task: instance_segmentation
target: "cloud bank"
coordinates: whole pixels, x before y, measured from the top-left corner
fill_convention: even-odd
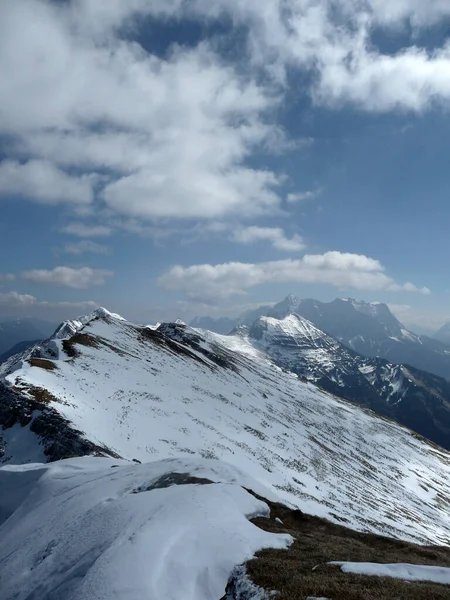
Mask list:
[[[22,278],[35,283],[59,286],[75,289],[86,289],[93,286],[97,286],[105,284],[107,279],[113,276],[113,272],[108,270],[94,269],[87,267],[74,268],[64,266],[60,266],[51,270],[41,269],[26,271],[22,273]]]
[[[427,295],[431,292],[426,288],[419,288],[410,283],[400,284],[384,273],[384,267],[377,260],[361,255],[336,252],[328,252],[322,255],[306,255],[299,260],[289,259],[255,264],[234,262],[216,265],[204,264],[187,267],[175,266],[159,278],[159,285],[166,289],[181,291],[189,298],[201,301],[208,299],[228,298],[237,295],[244,295],[249,288],[268,283],[315,283],[328,284],[345,289],[397,292],[402,291],[419,293]]]
[[[280,207],[282,173],[252,166],[250,160],[257,153],[282,147],[286,140],[277,122],[277,112],[288,92],[287,69],[293,79],[309,74],[306,90],[316,103],[334,107],[350,104],[367,111],[424,110],[436,105],[450,105],[450,45],[430,49],[420,45],[420,32],[450,16],[450,4],[445,0],[274,0],[130,0],[126,2],[105,2],[101,0],[74,0],[62,3],[39,0],[3,0],[0,7],[0,132],[9,138],[9,159],[0,163],[0,195],[25,197],[33,201],[50,204],[90,205],[96,202],[117,214],[151,221],[161,219],[214,219],[238,215],[242,218],[274,212]],[[174,46],[158,56],[133,40],[134,32],[150,18],[163,25],[185,19],[206,23],[232,24],[243,32],[240,53],[243,62],[228,60],[223,48],[225,38],[202,39],[190,47]],[[373,41],[373,33],[378,27],[390,32],[406,31],[411,26],[417,39],[392,54],[383,54]],[[301,198],[302,194],[290,194],[290,203]]]

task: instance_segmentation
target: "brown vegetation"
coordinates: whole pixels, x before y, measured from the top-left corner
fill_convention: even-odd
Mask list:
[[[53,402],[58,403],[62,403],[62,401],[58,399],[50,393],[47,389],[39,387],[32,386],[24,388],[23,390],[30,394],[38,403],[43,404],[47,404]]]
[[[344,574],[338,566],[328,565],[332,561],[342,561],[392,563],[407,563],[450,567],[450,547],[425,547],[372,534],[360,533],[320,518],[304,514],[298,510],[292,510],[282,505],[265,501],[271,507],[271,519],[256,518],[252,522],[266,531],[289,534],[296,540],[288,550],[267,549],[257,553],[257,557],[247,563],[247,571],[252,581],[269,592],[273,590],[280,591],[277,600],[305,600],[308,596],[323,597],[335,600],[448,600],[450,596],[450,587],[426,582],[406,582],[393,578]]]
[[[40,368],[48,370],[56,370],[57,368],[56,364],[50,360],[38,358],[32,358],[28,361],[31,366]]]
[[[77,333],[67,340],[63,340],[62,345],[64,350],[68,356],[73,358],[78,357],[79,353],[75,347],[77,345],[82,345],[88,347],[92,347],[97,348],[98,344],[97,340],[93,337],[87,334]]]

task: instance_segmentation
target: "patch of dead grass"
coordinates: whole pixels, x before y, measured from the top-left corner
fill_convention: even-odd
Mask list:
[[[304,600],[309,596],[324,597],[333,600],[450,600],[450,586],[423,582],[406,582],[393,578],[347,574],[342,573],[339,567],[326,564],[332,561],[339,561],[391,563],[407,563],[450,567],[450,547],[421,546],[373,534],[360,533],[320,518],[304,514],[300,511],[290,509],[281,504],[272,503],[262,499],[270,505],[271,519],[257,518],[251,521],[262,529],[275,533],[288,533],[296,540],[288,550],[267,549],[257,553],[256,558],[247,563],[247,572],[254,583],[268,591],[278,590],[277,600]],[[283,523],[276,521],[277,516]]]
[[[67,340],[63,340],[62,345],[65,352],[69,357],[74,358],[78,356],[79,354],[78,350],[74,347],[77,345],[82,345],[88,347],[98,348],[99,345],[97,341],[94,337],[84,333],[77,333]]]
[[[44,404],[48,404],[52,402],[57,403],[61,403],[61,401],[51,394],[47,389],[40,387],[32,386],[27,387],[23,390],[29,394],[39,403]]]
[[[32,358],[28,361],[31,366],[40,368],[51,371],[57,369],[57,365],[53,362],[49,360],[45,359],[37,358]]]

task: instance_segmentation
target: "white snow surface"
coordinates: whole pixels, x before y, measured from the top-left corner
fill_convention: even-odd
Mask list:
[[[53,371],[33,367],[24,359],[12,373],[0,366],[0,374],[6,384],[27,393],[32,386],[46,388],[56,400],[51,404],[92,442],[109,448],[127,460],[135,458],[145,462],[171,457],[196,456],[219,459],[243,469],[268,489],[264,497],[278,499],[305,512],[325,517],[359,530],[370,531],[421,543],[449,544],[450,522],[447,505],[441,500],[450,496],[450,454],[420,439],[405,428],[328,394],[273,365],[267,357],[238,336],[223,336],[186,329],[187,334],[200,338],[197,351],[180,341],[168,344],[163,336],[119,319],[108,316],[89,320],[81,330],[95,340],[95,346],[76,345],[78,355],[71,359],[61,350]],[[39,447],[37,436],[35,448],[30,447],[28,456],[20,455],[20,462],[34,460]],[[207,348],[226,363],[215,362],[199,350]],[[12,454],[11,462],[19,462]]]
[[[282,319],[278,319],[270,317],[261,317],[261,321],[267,324],[268,331],[274,330],[275,334],[278,330],[283,333],[295,337],[300,336],[312,339],[324,337],[324,333],[306,319],[297,315],[289,315]]]
[[[105,308],[101,307],[87,315],[71,320],[65,321],[56,331],[54,335],[55,339],[64,339],[73,335],[84,328],[83,327],[90,323],[97,318],[110,317],[119,320],[125,321],[125,319],[116,313],[112,313]]]
[[[437,583],[450,585],[450,568],[444,567],[407,564],[400,563],[388,564],[369,563],[359,562],[341,562],[335,561],[328,564],[339,565],[344,573],[352,573],[356,574],[398,578],[407,581],[427,581]]]
[[[0,583],[2,600],[46,599],[51,600],[139,600],[143,598],[171,600],[216,600],[224,595],[228,579],[234,567],[252,557],[256,551],[265,547],[286,548],[292,541],[291,536],[265,532],[248,521],[249,517],[269,515],[268,506],[243,489],[242,485],[252,485],[252,481],[237,469],[217,461],[198,459],[165,460],[142,465],[109,459],[87,457],[43,465],[4,466],[0,471],[0,552]],[[161,488],[161,478],[175,473],[210,479],[213,483],[180,483]]]

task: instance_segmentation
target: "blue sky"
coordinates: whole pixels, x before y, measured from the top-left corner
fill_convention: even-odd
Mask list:
[[[0,7],[0,255],[0,317],[28,314],[56,320],[90,311],[97,304],[141,321],[181,317],[187,319],[196,314],[233,315],[252,305],[279,300],[289,292],[326,301],[340,295],[387,302],[404,322],[414,328],[434,329],[450,318],[448,264],[450,96],[450,5],[440,0],[343,0],[131,0],[127,3],[86,0],[55,2],[40,0],[5,0]]]

